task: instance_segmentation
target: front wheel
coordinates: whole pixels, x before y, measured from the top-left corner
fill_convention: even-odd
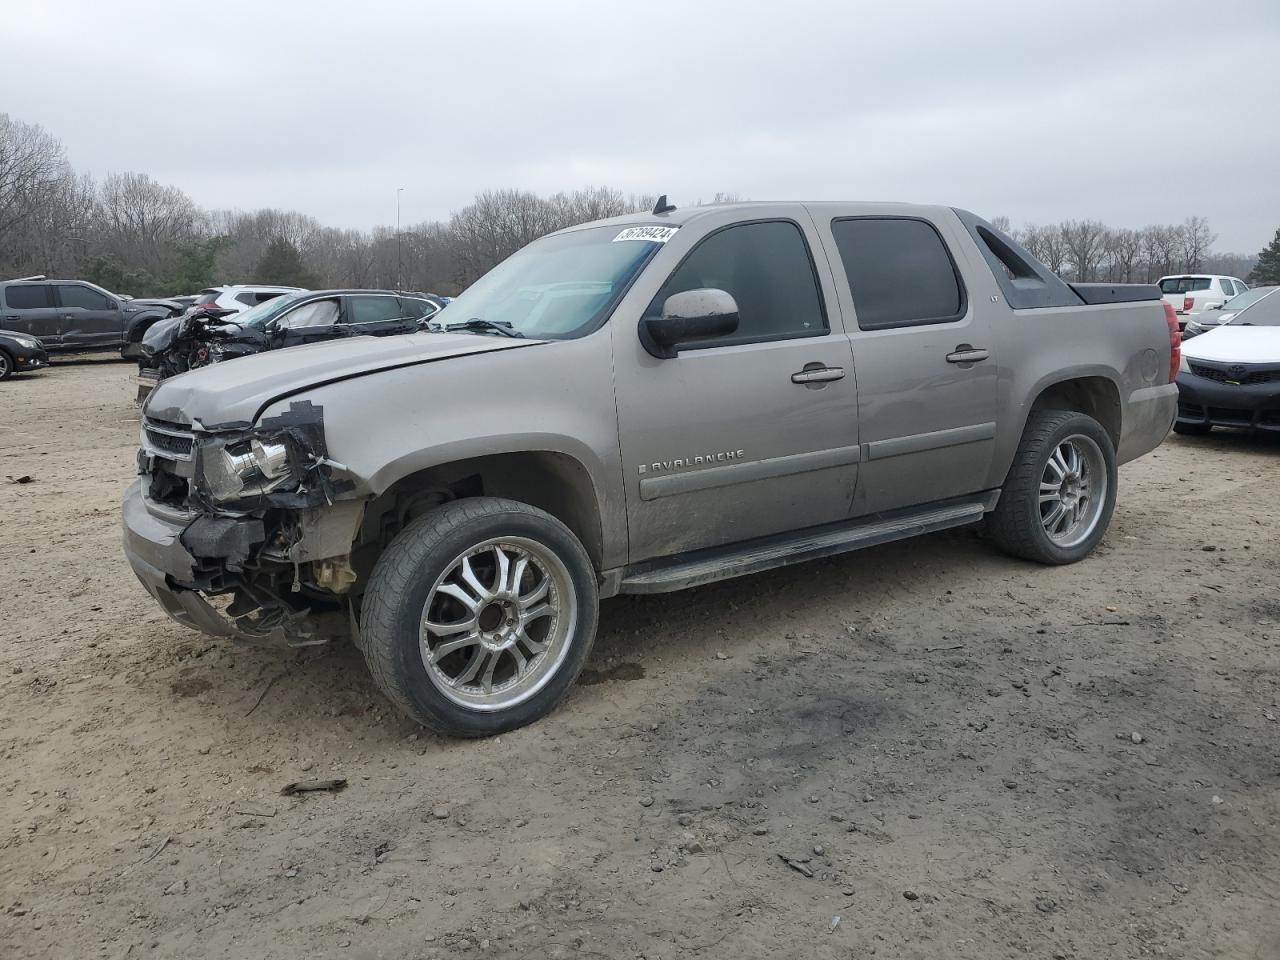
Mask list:
[[[375,565],[362,606],[359,643],[376,684],[408,716],[446,736],[485,737],[526,725],[551,711],[564,697],[584,665],[594,639],[598,613],[597,579],[586,551],[570,530],[549,514],[525,504],[497,498],[474,498],[450,502],[413,521],[393,540]]]
[[[1106,532],[1116,502],[1117,470],[1112,440],[1096,419],[1074,411],[1047,410],[1034,412],[1027,425],[995,511],[988,518],[988,529],[996,543],[1009,554],[1047,564],[1075,563],[1091,552]]]
[[[14,365],[14,361],[7,351],[0,349],[0,381],[6,381],[13,375]]]

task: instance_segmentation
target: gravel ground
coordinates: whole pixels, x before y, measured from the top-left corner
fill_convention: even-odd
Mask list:
[[[387,707],[349,646],[290,651],[212,641],[167,621],[133,578],[120,552],[117,503],[132,475],[137,426],[129,365],[72,363],[0,385],[0,572],[7,587],[0,625],[0,957],[44,957],[493,957],[1120,958],[1280,958],[1280,841],[1277,538],[1280,443],[1231,433],[1169,441],[1153,455],[1124,468],[1110,536],[1091,559],[1069,568],[1040,568],[999,556],[975,531],[953,532],[669,596],[607,601],[596,651],[581,684],[553,717],[490,742],[446,742],[420,731]],[[346,777],[346,791],[284,798],[282,785],[304,777]]]

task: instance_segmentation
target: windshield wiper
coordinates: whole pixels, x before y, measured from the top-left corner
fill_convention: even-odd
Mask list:
[[[506,337],[523,338],[523,334],[513,329],[511,323],[503,321],[492,321],[481,318],[472,318],[464,322],[447,325],[443,327],[444,331],[464,330],[476,332],[492,332]]]

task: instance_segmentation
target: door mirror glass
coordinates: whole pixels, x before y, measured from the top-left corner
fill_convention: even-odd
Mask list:
[[[645,317],[640,323],[640,338],[647,351],[655,357],[672,358],[677,356],[680,344],[730,335],[738,330],[739,320],[738,306],[733,296],[722,289],[710,288],[698,288],[674,294],[665,300],[660,317]]]

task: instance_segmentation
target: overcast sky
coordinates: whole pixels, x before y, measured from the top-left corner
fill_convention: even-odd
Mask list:
[[[1008,2],[698,2],[541,0],[537,2],[326,0],[46,0],[6,4],[0,60],[0,111],[43,126],[61,139],[75,168],[95,174],[134,169],[179,186],[206,208],[292,207],[339,227],[394,222],[396,188],[402,186],[404,223],[447,217],[481,189],[511,186],[543,192],[600,184],[688,203],[728,190],[752,199],[852,199],[942,202],[1019,222],[1091,217],[1126,227],[1206,215],[1220,236],[1216,249],[1254,252],[1280,227],[1279,1],[1275,0]]]

